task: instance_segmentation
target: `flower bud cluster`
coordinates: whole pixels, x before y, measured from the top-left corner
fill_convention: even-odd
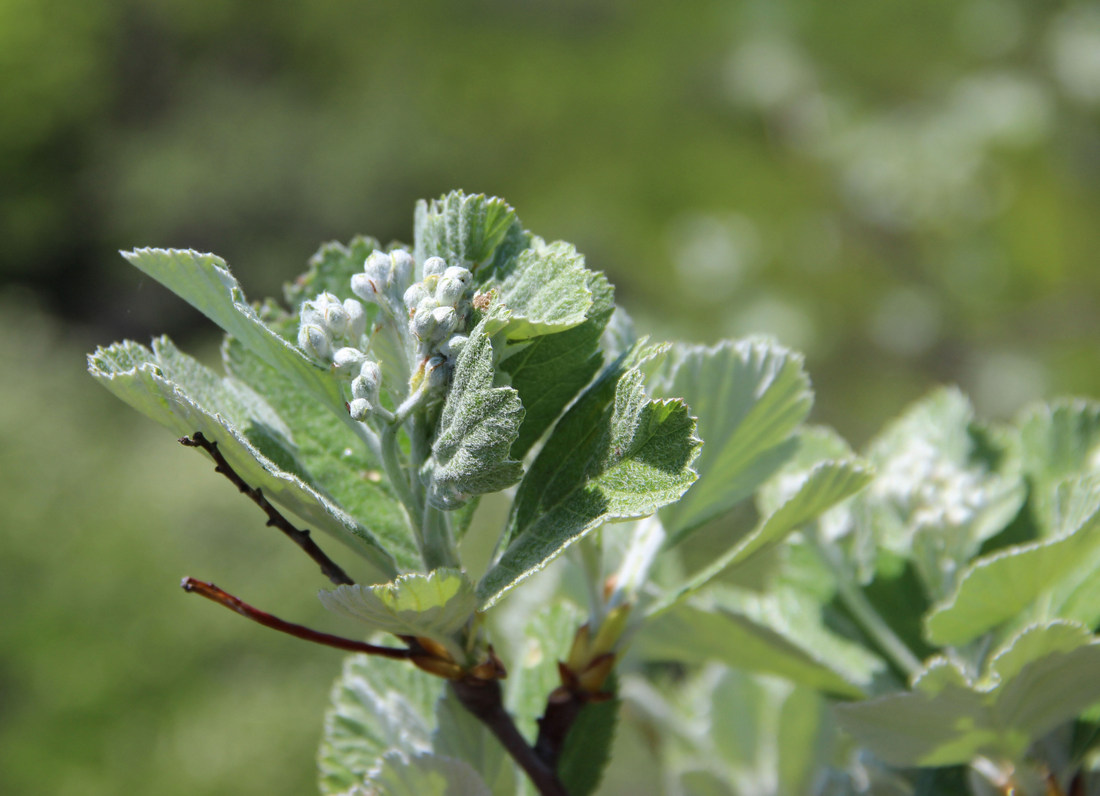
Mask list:
[[[348,299],[342,302],[333,294],[324,291],[314,299],[303,302],[300,312],[300,321],[297,344],[313,359],[326,363],[332,360],[334,351],[341,346],[358,347],[365,332],[366,322],[365,311],[360,303],[354,299]]]
[[[365,259],[363,271],[351,277],[350,288],[360,299],[377,305],[381,311],[376,320],[375,333],[388,323],[407,328],[408,340],[416,349],[410,352],[416,363],[409,387],[411,392],[424,390],[437,396],[445,391],[457,356],[467,340],[466,334],[473,311],[471,296],[472,274],[467,268],[446,265],[441,257],[429,257],[423,264],[421,281],[415,282],[415,262],[409,251],[397,249],[391,252],[374,251]],[[335,295],[326,292],[302,304],[298,341],[300,347],[314,360],[331,365],[334,372],[350,384],[351,399],[348,405],[351,416],[361,422],[378,406],[382,376],[379,364],[367,355],[368,341],[364,338],[366,319],[363,306],[355,298],[341,302]]]
[[[441,257],[430,257],[423,263],[423,281],[414,283],[405,290],[402,298],[409,315],[409,329],[417,344],[417,358],[421,365],[413,379],[428,379],[427,388],[434,392],[442,391],[449,380],[454,361],[467,339],[466,334],[472,313],[470,290],[473,280],[472,273],[464,267],[448,266]]]

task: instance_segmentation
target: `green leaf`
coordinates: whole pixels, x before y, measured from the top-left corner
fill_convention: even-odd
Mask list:
[[[454,647],[453,635],[467,624],[477,609],[477,600],[473,585],[464,574],[455,570],[438,569],[427,575],[410,573],[399,577],[391,583],[373,586],[343,585],[333,590],[322,590],[319,595],[322,603],[327,609],[361,621],[374,629],[398,635],[429,637]]]
[[[587,272],[586,288],[593,296],[586,321],[561,333],[543,335],[506,349],[507,357],[500,364],[499,368],[510,376],[512,387],[518,391],[525,413],[519,434],[512,447],[511,456],[520,460],[561,414],[564,409],[598,372],[603,363],[600,347],[601,336],[615,307],[613,289],[602,274]]]
[[[343,400],[336,383],[327,373],[310,362],[296,347],[263,324],[253,307],[248,304],[238,283],[222,259],[212,254],[202,254],[187,250],[139,249],[123,254],[130,263],[158,281],[187,301],[283,375],[298,384],[338,414],[344,413]]]
[[[1036,405],[1022,412],[1015,424],[1019,430],[1022,467],[1032,483],[1034,512],[1046,535],[1056,535],[1066,529],[1060,519],[1055,493],[1064,480],[1097,473],[1100,468],[1100,403],[1078,399],[1067,399],[1062,401]]]
[[[610,758],[612,743],[617,725],[620,701],[616,695],[609,700],[584,705],[565,738],[557,768],[559,778],[570,796],[589,796],[598,787]]]
[[[222,350],[226,370],[266,398],[288,425],[297,460],[301,462],[315,485],[319,485],[377,538],[394,557],[402,570],[416,570],[421,565],[420,556],[408,527],[403,510],[388,484],[381,464],[371,458],[365,445],[348,426],[232,337],[227,337]]]
[[[606,521],[644,516],[680,497],[696,477],[691,465],[698,449],[694,420],[680,401],[649,401],[642,388],[643,376],[636,367],[625,371],[622,361],[607,369],[560,420],[518,488],[506,535],[508,546],[477,587],[484,606],[493,603],[506,591],[547,564],[567,546]]]
[[[436,755],[452,758],[466,763],[479,774],[494,796],[513,796],[516,792],[516,767],[500,743],[487,727],[459,702],[452,689],[447,689],[443,698],[436,705],[437,729],[434,738],[434,750]]]
[[[698,664],[714,659],[737,669],[774,674],[823,692],[845,697],[862,697],[874,676],[884,671],[883,662],[859,646],[828,632],[819,624],[814,628],[813,616],[802,617],[792,612],[780,612],[787,607],[774,595],[760,596],[753,612],[747,604],[744,614],[717,607],[706,609],[684,603],[646,622],[632,644],[632,651],[648,660]],[[797,607],[818,616],[821,607],[804,601]]]
[[[929,612],[925,620],[925,633],[930,642],[940,645],[962,644],[1013,618],[1041,595],[1047,594],[1075,572],[1087,572],[1095,569],[1100,562],[1100,512],[1094,512],[1082,525],[1066,536],[1002,549],[976,560],[963,572],[955,592]]]
[[[214,442],[236,472],[251,486],[262,489],[267,498],[292,512],[308,524],[340,539],[364,556],[375,568],[372,578],[386,580],[398,573],[393,559],[372,534],[332,500],[309,483],[289,437],[289,429],[277,414],[247,386],[233,379],[222,379],[194,360],[178,351],[166,337],[155,341],[153,351],[130,341],[99,349],[89,357],[89,370],[92,376],[122,400],[180,436],[201,432]]]
[[[939,658],[930,663],[912,691],[834,708],[841,725],[878,756],[891,764],[905,766],[939,766],[968,763],[979,755],[1018,761],[1033,742],[1100,702],[1100,681],[1094,676],[1100,661],[1100,641],[1081,626],[1055,621],[1024,629],[993,656],[988,669],[977,684],[969,682],[955,666]]]
[[[871,474],[865,466],[853,460],[822,462],[800,478],[800,484],[789,499],[760,521],[753,531],[743,537],[730,549],[705,568],[690,578],[681,587],[655,603],[650,610],[651,615],[665,610],[699,589],[729,567],[742,565],[754,556],[778,544],[790,533],[821,515],[824,511],[862,489],[871,479]]]
[[[584,258],[568,243],[558,241],[547,245],[541,238],[533,238],[531,247],[519,253],[514,268],[499,285],[487,284],[484,288],[497,287],[501,300],[512,313],[505,331],[509,341],[516,341],[567,330],[584,322],[593,303],[593,296],[587,285],[590,273],[584,264]]]
[[[451,387],[444,404],[430,458],[425,464],[421,476],[428,489],[428,498],[434,506],[447,510],[458,508],[472,496],[501,490],[517,482],[522,475],[522,464],[509,457],[510,448],[518,433],[524,411],[516,390],[506,387],[494,387],[493,351],[489,331],[499,320],[499,315],[493,314],[483,319],[471,333],[457,360]]]
[[[390,752],[383,757],[379,768],[370,773],[368,790],[354,790],[351,796],[379,794],[390,796],[494,796],[478,773],[468,764],[460,760],[426,753],[407,756],[397,752]]]
[[[498,198],[488,198],[483,195],[467,195],[456,191],[430,202],[421,201],[416,205],[414,231],[415,243],[415,259],[419,263],[432,256],[442,257],[449,266],[465,266],[481,281],[480,269],[491,271],[503,267],[503,259],[509,259],[528,244],[511,206]],[[508,240],[510,245],[502,246]]]
[[[396,749],[409,755],[430,752],[434,724],[433,709],[444,689],[444,681],[419,670],[405,662],[385,660],[365,655],[352,655],[345,659],[341,674],[333,686],[318,755],[321,791],[326,794],[337,793],[362,782],[386,752]]]
[[[711,347],[674,345],[661,373],[654,378],[656,396],[682,397],[699,419],[699,435],[705,443],[697,463],[700,478],[683,499],[661,510],[661,520],[670,534],[669,545],[677,543],[689,532],[722,513],[751,494],[793,453],[797,444],[791,434],[809,413],[813,398],[801,356],[767,338],[749,338],[738,342],[726,341]]]

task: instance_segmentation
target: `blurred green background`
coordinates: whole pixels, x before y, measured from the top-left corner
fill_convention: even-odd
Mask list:
[[[877,2],[581,0],[360,3],[341,0],[258,2],[0,0],[0,493],[0,794],[299,794],[313,791],[312,760],[326,694],[341,656],[278,637],[178,591],[180,575],[208,578],[284,617],[340,631],[311,595],[322,583],[310,563],[269,529],[201,457],[116,401],[84,375],[83,354],[99,344],[166,331],[213,362],[217,343],[203,318],[125,265],[115,250],[143,245],[194,247],[224,255],[254,299],[270,294],[299,272],[320,241],[366,232],[385,240],[410,238],[413,201],[455,188],[504,195],[537,234],[573,241],[613,282],[643,331],[706,341],[763,330],[804,351],[819,395],[814,419],[833,424],[857,444],[934,383],[958,382],[989,417],[1006,417],[1032,398],[1059,393],[1100,394],[1100,267],[1100,8],[1094,3],[939,0],[894,4]]]

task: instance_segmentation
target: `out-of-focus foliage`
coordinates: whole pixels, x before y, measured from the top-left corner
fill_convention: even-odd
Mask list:
[[[0,4],[0,94],[5,120],[0,128],[2,269],[7,276],[60,288],[65,306],[128,333],[165,305],[111,296],[121,273],[106,253],[153,241],[221,252],[255,295],[274,292],[321,240],[365,228],[407,237],[402,216],[414,199],[458,187],[509,196],[529,226],[575,242],[595,267],[608,269],[635,313],[678,334],[704,340],[765,330],[807,353],[829,417],[861,439],[931,381],[959,381],[983,411],[1003,416],[1042,392],[1091,391],[1097,386],[1096,319],[1099,190],[1100,14],[1090,3],[1028,4],[1012,0],[971,0],[890,7],[871,2],[846,3],[843,12],[803,0],[772,2],[475,2],[215,4],[106,2],[79,8],[6,0]]]
[[[227,257],[252,295],[273,294],[324,238],[345,239],[358,230],[405,238],[412,199],[460,187],[508,196],[532,228],[575,242],[593,268],[607,269],[643,329],[711,342],[723,336],[766,331],[806,353],[818,395],[816,414],[859,442],[934,381],[959,381],[984,415],[1007,416],[1039,393],[1100,393],[1100,271],[1093,262],[1100,243],[1100,14],[1090,2],[1038,4],[1012,0],[938,0],[900,5],[856,0],[837,6],[800,0],[666,3],[618,0],[517,3],[510,0],[240,3],[0,1],[0,280],[25,284],[53,309],[96,329],[93,344],[194,323],[167,294],[135,280],[113,251],[153,243],[215,250]],[[0,598],[0,792],[26,793],[306,792],[313,786],[307,761],[319,731],[317,710],[338,663],[180,602],[174,588],[181,560],[228,582],[248,598],[301,620],[299,599],[280,605],[281,584],[308,568],[274,539],[282,571],[255,561],[261,520],[195,456],[176,449],[81,375],[86,339],[73,345],[4,303],[4,357],[15,362],[0,386]],[[255,651],[241,679],[228,670],[212,689],[210,670],[242,668],[240,646]],[[218,747],[228,725],[251,741],[232,751]],[[118,503],[120,484],[131,484],[133,504]]]

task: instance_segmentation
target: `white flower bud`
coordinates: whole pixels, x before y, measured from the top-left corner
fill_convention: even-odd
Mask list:
[[[343,308],[348,318],[347,326],[345,332],[345,336],[351,341],[357,343],[366,331],[366,318],[365,311],[362,305],[354,299],[346,299],[343,303]]]
[[[453,308],[449,306],[440,306],[432,311],[432,317],[435,323],[435,328],[432,333],[434,338],[442,339],[450,335],[456,329],[458,322],[458,317]]]
[[[351,388],[353,397],[357,399],[364,399],[374,404],[378,402],[381,383],[381,371],[378,363],[368,359],[362,362],[359,375],[352,381]]]
[[[413,257],[407,250],[401,249],[396,249],[391,254],[393,269],[392,282],[399,292],[408,287],[414,278],[415,264]]]
[[[440,276],[446,271],[446,263],[442,257],[435,256],[427,259],[423,265],[423,275],[425,279],[430,276]]]
[[[361,398],[355,398],[349,404],[349,413],[354,420],[361,421],[365,420],[372,408],[371,404],[368,400]]]
[[[403,296],[403,301],[406,307],[410,310],[415,310],[422,300],[430,296],[429,292],[422,282],[415,282],[405,292]]]
[[[384,290],[392,282],[393,268],[393,261],[391,255],[376,249],[366,258],[364,265],[364,274],[377,284],[379,291]]]
[[[439,346],[440,353],[453,360],[457,358],[468,339],[467,335],[455,334]]]
[[[318,298],[318,309],[323,316],[324,325],[332,336],[340,337],[346,332],[349,320],[348,315],[343,306],[337,298],[327,293]]]
[[[467,283],[461,280],[445,275],[439,279],[436,286],[435,295],[439,303],[454,306],[465,296],[467,289]],[[449,272],[454,269],[448,269]]]
[[[331,353],[331,340],[325,328],[317,324],[308,323],[300,325],[298,339],[298,346],[310,356],[318,360],[327,360]]]
[[[384,289],[385,285],[381,283],[378,283],[365,273],[358,273],[351,276],[350,284],[352,291],[358,296],[367,302],[377,303],[378,297]]]
[[[449,378],[451,369],[445,357],[438,355],[433,355],[425,364],[425,374],[428,381],[428,389],[434,392],[442,390],[446,385]]]
[[[426,307],[422,304],[415,312],[409,323],[409,327],[412,334],[420,340],[428,340],[432,337],[436,324],[432,310]]]
[[[345,347],[336,351],[333,357],[333,361],[334,369],[342,375],[349,376],[354,372],[358,371],[363,362],[367,359],[367,355],[358,349],[351,347]]]

